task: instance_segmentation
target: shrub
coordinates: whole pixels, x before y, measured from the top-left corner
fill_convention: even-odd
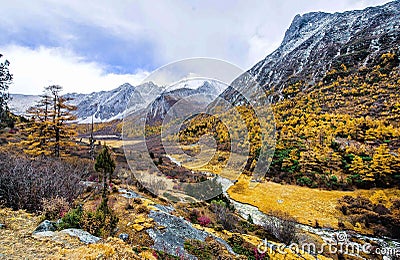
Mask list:
[[[373,210],[373,206],[372,202],[368,199],[364,197],[359,196],[357,197],[352,197],[347,195],[338,200],[339,204],[340,205],[338,209],[345,215],[351,214],[360,213],[364,210],[371,211]]]
[[[73,162],[68,162],[63,159],[59,159],[42,157],[31,159],[25,155],[19,154],[15,154],[5,151],[0,151],[0,202],[6,206],[15,210],[20,209],[25,209],[30,212],[36,212],[42,210],[43,203],[43,199],[60,198],[64,198],[68,203],[72,203],[83,190],[83,186],[79,182],[88,175],[88,166],[81,163],[78,159]]]
[[[204,241],[205,242],[193,239],[186,240],[184,243],[184,247],[187,252],[195,256],[199,259],[233,259],[231,255],[227,254],[225,251],[225,247],[215,240],[214,238],[210,237],[206,237]]]
[[[398,212],[397,208],[399,203],[394,200],[391,208],[389,209],[384,205],[383,205],[381,200],[377,200],[372,197],[375,203],[367,198],[359,196],[357,197],[345,196],[339,199],[339,204],[338,208],[344,215],[348,216],[349,221],[354,225],[358,223],[364,224],[364,227],[371,228],[375,235],[384,236],[390,236],[394,238],[400,238],[400,217],[397,212]]]
[[[245,241],[240,235],[234,234],[233,236],[229,238],[227,242],[231,246],[233,251],[239,255],[243,255],[247,257],[247,259],[254,260],[259,260],[268,259],[268,256],[265,254],[260,254],[257,250],[257,248],[252,245],[248,242]]]
[[[221,194],[222,192],[222,187],[220,183],[215,178],[208,181],[197,183],[195,187],[191,184],[186,185],[184,189],[185,189],[186,194],[198,200],[204,200],[209,199],[208,195],[213,194]]]
[[[224,212],[226,213],[220,212],[223,214],[219,214],[219,221],[226,230],[233,231],[241,231],[237,229],[239,228],[238,221],[239,221],[237,216],[234,214],[230,212]]]
[[[247,221],[243,220],[242,219],[239,223],[242,230],[241,230],[242,232],[240,233],[245,233],[252,232],[256,230],[256,225],[253,224]]]
[[[148,190],[151,194],[152,195],[156,195],[154,196],[160,195],[161,191],[165,190],[167,186],[167,183],[160,178],[152,178],[148,181],[146,181],[142,180],[143,184],[146,189],[147,192]]]
[[[389,208],[388,210],[384,205],[383,205],[379,203],[380,204],[375,205],[373,209],[373,211],[380,215],[385,215],[390,214]]]
[[[95,219],[95,223],[98,223],[98,225],[94,225],[90,221],[87,226],[86,223],[82,223],[82,228],[94,229],[93,234],[98,236],[102,236],[105,237],[113,234],[119,220],[118,218],[113,211],[108,205],[107,203],[108,201],[107,197],[103,198],[101,203],[97,209],[94,215]]]
[[[131,204],[128,202],[127,201],[125,208],[125,210],[131,210],[135,208],[131,205],[133,204]]]
[[[214,204],[215,205],[226,207],[226,203],[224,201],[220,200],[212,200],[211,203],[211,208]]]
[[[62,217],[61,221],[58,225],[58,227],[61,231],[61,229],[72,228],[81,228],[81,221],[83,213],[83,210],[81,206],[76,207],[78,208],[73,209],[66,213],[64,217]]]
[[[228,198],[222,193],[216,197],[211,200],[212,201],[206,201],[210,203],[210,205],[211,209],[213,205],[218,204],[221,206],[225,207],[231,211],[235,211],[235,207],[234,206],[231,202],[229,198]],[[238,184],[234,185],[235,186]]]
[[[84,213],[81,220],[81,227],[88,232],[96,236],[102,237],[106,237],[113,234],[115,228],[118,222],[118,219],[113,212],[111,212],[104,214],[103,210],[99,210],[99,209],[94,212],[89,211]]]
[[[142,200],[139,198],[134,198],[133,201],[135,204],[142,204]]]
[[[231,231],[239,231],[240,225],[238,225],[239,221],[239,218],[234,214],[231,211],[226,205],[226,203],[221,201],[220,202],[214,201],[216,202],[212,202],[210,206],[210,210],[216,215],[217,222],[222,225],[224,229]]]
[[[199,224],[202,226],[207,226],[209,225],[211,221],[209,217],[205,216],[202,216],[197,219]]]
[[[199,258],[200,259],[213,259],[214,256],[212,252],[211,253],[211,248],[204,242],[197,240],[195,240],[191,239],[193,240],[188,240],[184,242],[184,247],[188,252],[189,253]]]
[[[189,220],[193,223],[198,223],[198,219],[200,216],[200,211],[198,209],[194,209],[190,211],[189,216]]]
[[[311,186],[312,182],[312,181],[309,177],[305,176],[303,176],[297,179],[297,183],[302,186]]]
[[[394,210],[400,210],[400,199],[394,199],[394,201],[393,201],[391,209]]]
[[[99,177],[97,173],[92,173],[87,179],[87,181],[93,182],[97,182],[99,181]]]
[[[147,213],[147,215],[150,211],[148,207],[144,205],[139,205],[136,209],[136,211],[138,214]]]
[[[53,220],[58,219],[62,217],[68,212],[70,208],[69,204],[66,200],[65,198],[56,197],[54,198],[49,198],[51,199],[43,198],[42,201],[42,212],[45,218],[48,219]]]
[[[58,229],[75,228],[79,228],[83,229],[92,234],[96,236],[106,237],[113,234],[118,222],[118,218],[111,209],[107,205],[106,201],[102,200],[102,202],[99,206],[94,212],[90,211],[84,211],[81,206],[71,210],[63,217],[58,225]]]

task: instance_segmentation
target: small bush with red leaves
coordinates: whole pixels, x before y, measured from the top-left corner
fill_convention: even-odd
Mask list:
[[[202,216],[197,219],[199,224],[202,226],[208,226],[211,222],[210,218],[206,216]]]
[[[70,210],[70,206],[68,202],[67,202],[65,198],[55,197],[50,199],[46,198],[42,199],[42,212],[45,218],[51,220],[55,220],[61,218]]]

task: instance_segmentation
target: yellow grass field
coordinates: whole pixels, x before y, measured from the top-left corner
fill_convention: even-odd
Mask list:
[[[293,217],[300,223],[310,225],[314,225],[317,220],[320,226],[338,228],[338,221],[343,221],[344,217],[341,212],[336,209],[338,199],[346,195],[354,196],[361,195],[369,198],[376,193],[379,189],[348,191],[333,191],[314,189],[291,185],[283,185],[271,182],[260,183],[253,188],[249,187],[249,177],[241,177],[237,183],[228,190],[228,194],[235,200],[244,203],[253,205],[259,208],[263,212],[267,214],[278,210],[287,213]],[[400,190],[396,189],[385,189],[384,192],[388,198],[398,198],[400,195]],[[347,228],[353,228],[350,223],[345,223]]]
[[[195,160],[191,161],[184,160],[188,157],[181,154],[173,154],[170,156],[183,164],[181,165],[191,170],[198,171],[204,171],[213,173],[232,180],[236,180],[240,175],[244,168],[245,163],[247,158],[246,156],[236,154],[232,155],[228,152],[220,151],[216,154],[214,149],[204,146],[199,146],[195,147],[201,152],[195,156]],[[224,157],[230,159],[225,163],[218,162],[218,157]],[[192,146],[181,145],[182,150],[190,150]]]
[[[102,143],[100,144],[105,144],[111,147],[115,148],[119,148],[123,146],[124,145],[133,145],[138,143],[142,141],[140,140],[119,140],[109,139],[106,139],[102,140],[97,140],[96,143],[100,141]],[[90,144],[88,138],[82,138],[82,142]]]

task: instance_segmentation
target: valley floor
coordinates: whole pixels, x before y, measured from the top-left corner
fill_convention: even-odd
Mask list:
[[[378,191],[383,191],[388,198],[396,198],[400,197],[400,190],[396,189],[379,189],[346,191],[340,191],[334,190],[330,191],[292,185],[285,185],[269,182],[258,183],[255,187],[249,187],[249,177],[241,177],[236,184],[231,187],[228,191],[229,196],[233,199],[239,202],[249,204],[258,207],[260,211],[269,214],[278,211],[286,213],[295,218],[299,223],[307,225],[315,226],[316,221],[320,227],[338,228],[338,222],[344,222],[347,229],[355,229],[352,225],[344,220],[344,216],[337,208],[339,199],[346,195],[353,196],[363,196],[369,198],[373,196]],[[366,230],[361,230],[365,233],[369,232]]]

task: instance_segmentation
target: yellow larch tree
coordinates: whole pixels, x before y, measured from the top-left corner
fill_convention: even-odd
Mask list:
[[[57,85],[53,85],[45,88],[45,91],[37,105],[29,109],[30,119],[25,125],[23,130],[26,134],[27,138],[19,143],[23,148],[24,152],[32,156],[45,155],[51,155],[59,157],[69,152],[67,151],[76,145],[72,137],[77,134],[69,123],[77,118],[70,112],[76,110],[76,107],[68,104],[69,99],[67,99],[60,95],[62,87]]]
[[[356,155],[353,160],[350,166],[349,170],[354,174],[359,174],[363,181],[368,181],[372,182],[375,181],[375,177],[373,173],[374,172],[371,172],[367,165],[360,156]]]
[[[391,168],[392,160],[392,156],[388,147],[387,144],[381,144],[375,151],[372,162],[371,167],[371,169],[373,173],[376,177],[376,181],[379,181],[384,183],[388,177],[390,177],[393,173],[393,169]]]

